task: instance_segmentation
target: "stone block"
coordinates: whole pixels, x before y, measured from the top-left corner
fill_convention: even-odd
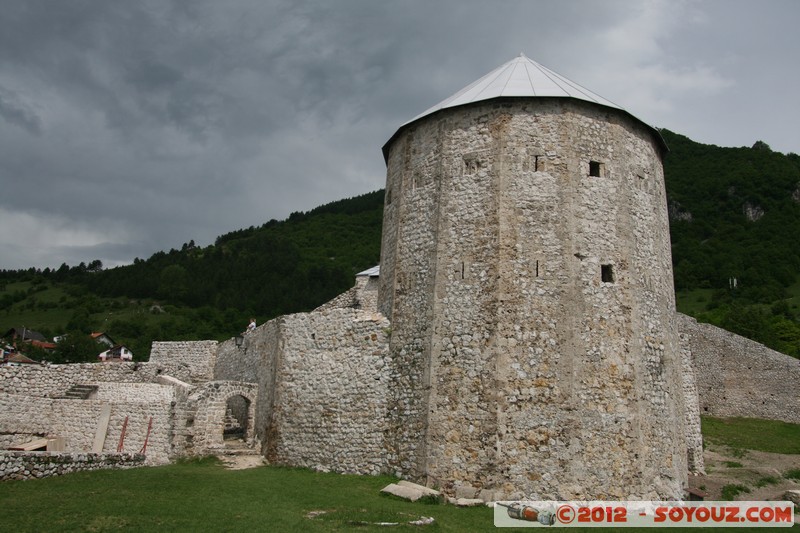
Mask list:
[[[478,497],[483,501],[488,503],[489,502],[495,501],[499,498],[496,497],[495,491],[491,490],[484,489],[479,492]]]
[[[800,506],[800,490],[787,490],[784,494],[783,499],[789,501],[793,502],[796,506]]]
[[[448,498],[448,502],[453,505],[461,507],[471,507],[482,506],[486,504],[483,500],[475,498]]]
[[[455,499],[472,499],[476,498],[479,489],[468,485],[457,485],[455,488]]]
[[[442,496],[440,492],[434,489],[404,480],[402,480],[397,483],[397,485],[414,489],[419,490],[423,495],[428,496],[432,496],[437,497]]]
[[[394,495],[408,500],[414,502],[426,495],[424,492],[418,488],[395,484],[390,484],[383,488],[381,492]]]

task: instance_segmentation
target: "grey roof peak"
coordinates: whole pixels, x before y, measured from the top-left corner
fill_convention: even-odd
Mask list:
[[[438,110],[501,97],[559,97],[574,98],[618,109],[623,109],[616,104],[564,77],[520,53],[520,55],[502,65],[461,90],[430,108],[410,121],[413,122]]]
[[[500,66],[454,94],[423,112],[401,126],[395,134],[383,147],[384,157],[388,156],[387,148],[399,131],[409,124],[443,109],[451,108],[501,97],[549,97],[578,99],[618,110],[632,116],[620,106],[589,90],[527,57],[523,52],[520,55]],[[661,145],[666,149],[666,145],[657,130],[644,123],[655,132]]]

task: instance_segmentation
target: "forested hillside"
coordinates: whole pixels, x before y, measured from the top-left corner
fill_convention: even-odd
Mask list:
[[[800,242],[797,231],[800,227],[800,156],[774,153],[764,143],[756,143],[753,148],[723,148],[695,143],[685,137],[663,130],[663,135],[671,150],[665,162],[676,285],[677,289],[706,287],[719,288],[729,287],[729,278],[737,278],[740,292],[750,300],[768,302],[783,297],[785,288],[792,284],[800,266]]]
[[[679,310],[766,344],[796,357],[800,357],[800,328],[798,324],[800,297],[798,274],[800,264],[800,155],[775,153],[764,143],[759,141],[749,148],[724,148],[696,143],[681,135],[661,130],[670,150],[665,160],[665,172],[669,206],[674,271]]]
[[[99,261],[73,266],[63,265],[57,270],[0,271],[0,331],[22,326],[42,332],[49,338],[69,331],[72,339],[90,331],[104,331],[133,350],[136,359],[147,360],[152,340],[226,339],[242,331],[250,317],[256,317],[259,323],[283,314],[310,310],[350,288],[357,272],[379,264],[383,202],[383,190],[327,204],[305,213],[294,213],[284,221],[271,220],[262,226],[239,230],[218,237],[213,245],[201,248],[190,242],[167,252],[159,252],[145,260],[136,258],[132,265],[103,270]],[[66,359],[57,354],[49,360]]]
[[[25,326],[51,336],[67,332],[104,331],[133,349],[137,359],[147,359],[152,340],[224,339],[241,331],[252,315],[259,323],[282,314],[310,310],[351,287],[356,272],[378,264],[384,191],[375,192],[327,204],[306,213],[294,213],[286,219],[221,235],[212,246],[198,247],[192,242],[123,267],[104,269],[99,261],[51,270],[0,271],[0,329]],[[800,357],[800,286],[797,274],[800,267],[800,156],[773,152],[762,141],[749,148],[725,148],[699,144],[673,132],[661,131],[671,150],[665,161],[678,309],[791,354]]]
[[[132,266],[113,269],[85,278],[88,288],[97,294],[113,297],[158,298],[171,303],[195,307],[234,308],[267,317],[313,308],[351,287],[355,273],[378,263],[380,254],[380,236],[382,217],[383,191],[325,205],[306,213],[294,213],[285,221],[272,220],[260,227],[236,231],[219,237],[213,246],[199,248],[190,242],[178,250],[156,253],[146,261],[136,260]]]

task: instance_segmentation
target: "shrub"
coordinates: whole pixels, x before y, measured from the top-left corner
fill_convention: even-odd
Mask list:
[[[767,476],[760,478],[756,483],[757,488],[758,487],[763,487],[767,485],[773,485],[779,483],[779,479],[773,476]]]
[[[800,469],[791,469],[784,474],[784,477],[790,479],[796,479],[800,480]]]
[[[721,492],[721,500],[728,501],[734,500],[736,496],[742,493],[748,493],[751,491],[747,486],[739,484],[729,484],[722,487]]]

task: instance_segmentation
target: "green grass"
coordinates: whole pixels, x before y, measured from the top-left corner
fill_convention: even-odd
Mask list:
[[[702,433],[706,442],[718,445],[726,446],[734,450],[755,450],[774,453],[793,454],[800,454],[800,424],[795,424],[778,421],[741,418],[729,418],[725,419],[701,416]]]
[[[700,313],[706,311],[712,295],[714,291],[713,289],[695,289],[689,290],[676,291],[676,307],[679,312],[692,316],[695,316]]]
[[[85,472],[46,479],[0,483],[0,530],[20,532],[57,531],[272,531],[280,532],[386,531],[387,527],[377,523],[401,523],[390,531],[468,532],[495,531],[492,508],[461,508],[431,503],[413,503],[380,494],[380,489],[395,479],[388,477],[353,476],[312,472],[304,469],[265,467],[234,471],[224,469],[215,458],[183,460],[163,467]],[[732,499],[750,489],[743,485],[729,485],[723,488],[723,499]],[[414,526],[407,523],[422,517],[434,517],[434,525]],[[785,477],[800,476],[800,471],[789,470]]]
[[[225,470],[215,458],[191,460],[161,467],[85,472],[37,480],[0,482],[0,530],[18,533],[49,531],[71,532],[136,531],[204,532],[208,531],[302,533],[342,531],[377,532],[496,532],[493,522],[493,509],[486,507],[461,508],[433,503],[413,503],[379,493],[380,489],[395,480],[389,477],[350,476],[279,467],[262,467],[243,470]],[[434,517],[434,524],[420,526],[407,523],[422,517]],[[734,495],[747,490],[745,486],[732,486],[727,491]],[[503,531],[530,531],[522,528],[504,528]],[[400,524],[392,527],[377,525],[386,522]],[[629,532],[650,530],[626,528]]]
[[[744,493],[748,493],[751,491],[747,486],[739,484],[729,484],[722,487],[721,492],[721,499],[725,501],[733,501],[737,495]]]
[[[734,461],[725,461],[724,463],[726,467],[731,468],[740,468],[744,465],[742,463]]]
[[[800,480],[800,469],[791,469],[784,473],[784,477],[788,479],[795,479]]]
[[[494,531],[493,510],[486,507],[469,508],[409,502],[380,494],[380,489],[395,480],[388,477],[353,476],[319,473],[301,469],[263,467],[244,470],[227,470],[214,460],[186,462],[160,467],[113,471],[84,472],[46,479],[0,483],[0,530],[20,532],[59,531],[231,531],[320,532],[349,530],[355,527],[360,531],[386,531],[386,526],[359,524],[378,522],[407,522],[424,517],[434,517],[435,523],[421,529],[434,532]],[[389,528],[393,531],[420,531],[420,526],[403,525]],[[310,519],[309,513],[325,511]]]
[[[756,487],[765,487],[763,486],[778,484],[780,481],[780,479],[774,476],[764,476],[756,481]]]
[[[198,532],[239,531],[300,532],[305,533],[338,531],[495,532],[493,510],[487,507],[460,508],[455,506],[406,501],[379,493],[380,489],[396,480],[390,477],[353,476],[313,472],[309,470],[268,466],[243,470],[227,470],[214,458],[203,458],[159,467],[74,473],[64,476],[26,481],[0,482],[0,531],[13,531],[17,533],[48,531],[183,531]],[[729,485],[724,488],[724,498],[729,499],[749,490],[745,485]],[[434,524],[419,526],[408,523],[423,517],[434,517]],[[386,522],[400,524],[392,527],[377,525]],[[525,531],[529,529],[511,528],[503,531]],[[625,529],[633,533],[637,528]]]

